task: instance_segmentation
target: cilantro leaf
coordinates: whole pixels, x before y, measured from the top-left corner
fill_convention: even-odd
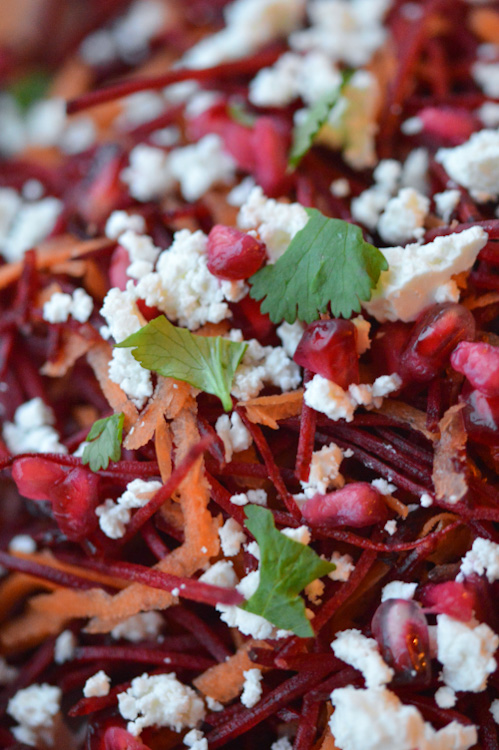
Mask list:
[[[289,157],[289,167],[294,170],[312,146],[314,141],[320,130],[327,120],[332,108],[334,107],[341,95],[345,87],[353,75],[353,71],[348,70],[342,73],[342,79],[340,84],[336,90],[327,92],[318,99],[313,106],[309,108],[304,119],[300,124],[296,125],[293,131],[293,141]]]
[[[329,573],[335,569],[335,565],[323,560],[309,547],[290,539],[275,528],[273,516],[270,510],[254,505],[249,505],[244,509],[247,520],[245,525],[255,538],[259,545],[261,555],[259,587],[246,603],[239,606],[246,611],[262,616],[279,628],[290,630],[300,637],[312,637],[314,632],[306,615],[304,601],[298,594],[312,581]]]
[[[159,316],[116,346],[121,347],[134,347],[133,356],[144,368],[154,371],[162,375],[184,381],[206,392],[219,397],[225,410],[229,411],[232,407],[230,392],[235,371],[241,360],[247,347],[246,343],[228,341],[221,337],[206,337],[195,335],[185,329],[172,325],[165,316]]]
[[[89,464],[92,471],[96,471],[107,468],[110,460],[115,461],[119,461],[121,454],[121,445],[124,420],[124,413],[118,413],[106,418],[98,420],[94,423],[86,438],[87,442],[85,446],[82,458],[82,464]]]
[[[228,105],[228,114],[232,120],[246,127],[252,128],[257,120],[256,116],[247,110],[241,101],[235,100]]]
[[[349,318],[353,312],[361,312],[360,300],[370,300],[372,290],[377,284],[381,271],[387,270],[388,265],[382,253],[372,245],[364,241],[360,228],[343,220],[327,218],[315,209],[305,209],[310,218],[304,228],[296,234],[284,254],[272,265],[265,266],[250,278],[251,285],[250,296],[257,300],[265,298],[261,306],[261,312],[268,313],[274,324],[284,320],[292,324],[297,318],[307,323],[314,321],[330,307],[332,315]]]
[[[43,97],[47,92],[50,82],[50,78],[48,74],[42,71],[34,71],[19,78],[11,84],[9,91],[16,101],[20,108],[24,111],[28,109],[31,105]]]

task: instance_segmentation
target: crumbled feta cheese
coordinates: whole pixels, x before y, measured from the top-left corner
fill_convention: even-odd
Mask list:
[[[268,500],[266,491],[262,489],[258,489],[254,490],[249,490],[245,493],[239,493],[231,496],[230,500],[234,505],[243,506],[250,503],[262,506],[266,506]]]
[[[287,356],[291,358],[293,357],[304,332],[304,326],[302,322],[297,319],[294,323],[290,324],[285,321],[277,328],[276,332],[282,342],[282,346]]]
[[[495,62],[486,62],[478,61],[472,67],[472,72],[474,80],[482,89],[486,96],[497,99],[499,96],[499,63]]]
[[[491,703],[490,710],[494,720],[498,725],[499,723],[499,699],[496,699]]]
[[[253,189],[257,185],[251,176],[246,177],[227,194],[226,200],[229,205],[240,208],[248,199]]]
[[[45,453],[67,453],[67,448],[59,442],[59,435],[52,425],[56,420],[50,407],[46,406],[39,396],[19,406],[14,415],[14,422],[6,422],[3,427],[3,437],[11,454],[15,455],[26,452]]]
[[[382,478],[379,478],[372,481],[371,483],[381,494],[386,495],[390,495],[397,490],[397,487],[386,480]]]
[[[394,535],[397,529],[397,524],[396,520],[390,520],[385,523],[385,524],[383,528],[389,535]]]
[[[415,320],[421,311],[433,304],[440,288],[451,280],[452,276],[467,270],[472,266],[479,252],[486,244],[489,235],[480,227],[476,226],[462,232],[440,237],[425,245],[412,244],[405,247],[382,248],[389,265],[389,270],[381,273],[379,281],[370,301],[362,304],[368,312],[380,322],[399,320],[406,322]]]
[[[196,694],[194,690],[178,681],[174,673],[151,675],[145,673],[141,676],[133,679],[131,685],[126,692],[118,694],[118,703],[120,714],[128,720],[127,729],[133,736],[138,736],[144,728],[149,726],[166,727],[178,732],[187,727],[193,728],[204,718],[205,710],[202,699]]]
[[[417,748],[424,750],[468,750],[477,742],[478,736],[475,726],[463,726],[454,720],[438,732],[429,723],[425,722],[420,712],[413,706],[402,704],[396,694],[384,688],[358,689],[352,686],[333,690],[331,697],[335,709],[329,721],[330,729],[340,750],[413,750]]]
[[[31,554],[35,552],[37,548],[35,540],[30,536],[26,534],[20,534],[14,536],[10,541],[8,547],[10,553],[14,553]]]
[[[218,712],[224,710],[224,705],[207,694],[205,698],[207,706],[210,711]]]
[[[357,352],[360,356],[370,349],[371,343],[369,336],[371,325],[364,317],[359,315],[351,319],[351,321],[355,327],[357,332],[356,343]]]
[[[120,538],[124,536],[126,531],[126,526],[129,522],[131,517],[130,509],[139,508],[145,506],[153,496],[162,486],[160,482],[154,481],[145,481],[140,479],[136,479],[129,483],[124,493],[115,501],[108,499],[96,508],[95,512],[99,519],[99,525],[101,529],[109,538],[114,539]]]
[[[0,686],[4,686],[9,684],[14,681],[17,677],[19,672],[17,668],[11,666],[6,662],[4,658],[0,656]]]
[[[220,619],[230,627],[237,627],[239,631],[245,635],[249,635],[256,639],[277,638],[275,639],[284,638],[292,633],[289,631],[276,629],[272,623],[260,616],[244,610],[236,606],[230,605],[217,604],[216,608],[220,613]],[[247,575],[237,584],[236,589],[248,600],[255,592],[259,586],[260,574],[259,570],[251,572]]]
[[[305,4],[304,0],[236,0],[224,8],[226,27],[219,32],[206,37],[188,50],[182,61],[187,67],[202,68],[217,65],[222,62],[239,58],[251,54],[275,39],[286,36],[298,27],[303,16]]]
[[[401,124],[400,129],[403,134],[409,136],[416,135],[422,132],[424,128],[424,124],[422,118],[415,116],[406,120]]]
[[[292,745],[288,737],[283,736],[271,745],[271,750],[292,750]]]
[[[307,597],[312,603],[317,605],[320,604],[322,595],[324,594],[325,585],[320,579],[316,579],[309,584],[305,588],[305,593]]]
[[[346,178],[338,178],[333,180],[330,186],[330,190],[332,194],[336,197],[341,198],[345,198],[349,196],[351,192],[350,184]]]
[[[308,527],[304,525],[297,528],[292,528],[288,527],[281,529],[281,533],[290,539],[304,545],[308,545],[311,540],[311,533]]]
[[[476,113],[486,128],[494,129],[499,127],[499,103],[495,102],[485,102],[476,112]]]
[[[225,588],[233,588],[237,585],[238,580],[233,568],[233,564],[231,561],[221,560],[212,565],[199,577],[198,581],[205,583]]]
[[[260,187],[255,187],[251,192],[247,200],[241,207],[238,217],[238,224],[241,229],[256,230],[261,241],[265,243],[270,263],[275,263],[287,249],[292,239],[307,224],[308,216],[303,206],[298,203],[283,203],[265,197]]]
[[[418,240],[424,236],[424,224],[430,205],[429,199],[412,188],[402,188],[397,195],[388,202],[378,222],[378,231],[384,242],[402,244],[412,239]]]
[[[119,244],[127,250],[131,263],[127,269],[127,275],[132,278],[138,279],[153,271],[154,265],[161,251],[160,249],[155,246],[152,240],[148,235],[138,234],[134,230],[128,229],[119,236]]]
[[[461,198],[461,194],[459,190],[455,189],[449,189],[440,193],[436,193],[433,197],[435,202],[436,211],[439,216],[448,224],[453,213],[457,207]]]
[[[339,60],[355,68],[367,63],[373,54],[383,43],[386,37],[386,30],[383,24],[383,18],[391,3],[391,0],[313,0],[306,5],[310,21],[310,27],[293,33],[290,38],[290,46],[298,51],[319,50],[333,59]]]
[[[499,130],[484,130],[471,134],[470,139],[457,147],[448,149],[440,149],[435,156],[436,160],[443,165],[450,178],[470,191],[473,198],[479,202],[485,202],[499,197]]]
[[[253,441],[251,435],[243,423],[237,412],[232,412],[231,416],[224,414],[218,418],[215,425],[215,430],[217,434],[221,439],[224,445],[225,453],[225,461],[230,462],[234,453],[243,451],[249,448]]]
[[[366,190],[361,193],[351,201],[351,213],[355,221],[360,223],[372,231],[376,228],[380,217],[386,206],[390,200],[390,193],[378,186],[374,186]]]
[[[13,218],[11,217],[7,234],[0,238],[0,251],[7,262],[14,262],[20,260],[26,251],[35,246],[48,236],[53,229],[64,205],[55,197],[47,197],[35,202],[25,203],[21,205]]]
[[[252,668],[243,672],[244,682],[243,687],[243,691],[241,695],[241,703],[248,708],[251,708],[259,702],[262,694],[262,687],[261,683],[263,676],[260,669],[256,668]]]
[[[461,561],[460,574],[457,580],[462,580],[466,577],[475,573],[480,576],[486,575],[488,582],[492,583],[499,579],[499,545],[487,539],[478,537],[474,541],[471,550],[468,551]]]
[[[62,137],[66,124],[66,104],[64,99],[54,97],[49,99],[42,99],[37,101],[29,108],[26,118],[26,123],[27,137],[30,144],[43,147],[51,147],[58,146]]]
[[[176,181],[171,171],[169,159],[169,155],[161,149],[145,144],[139,144],[130,151],[129,158],[129,165],[121,173],[121,178],[129,187],[130,195],[139,201],[145,202],[159,198],[174,187]]]
[[[208,750],[208,744],[207,740],[204,736],[203,732],[196,729],[192,729],[186,734],[183,739],[183,743],[192,750]]]
[[[56,292],[43,304],[43,317],[47,322],[54,323],[59,323],[66,322],[70,315],[79,322],[83,323],[87,321],[92,313],[94,304],[92,299],[82,287],[74,291],[72,295]]]
[[[169,158],[169,167],[172,175],[179,181],[182,194],[186,200],[193,202],[200,198],[215,184],[230,184],[235,177],[236,164],[232,157],[224,151],[222,138],[215,134],[208,134],[194,144],[173,150]]]
[[[139,214],[129,214],[125,211],[121,210],[117,210],[112,212],[106,222],[105,231],[106,236],[110,239],[119,239],[124,232],[131,231],[140,234],[144,234],[146,230],[146,223],[144,218]]]
[[[344,582],[348,580],[355,567],[352,556],[346,554],[342,555],[341,553],[335,551],[331,558],[331,562],[336,566],[334,570],[327,575],[332,580]]]
[[[238,554],[242,545],[246,538],[246,536],[242,528],[233,518],[228,518],[223,525],[218,531],[221,543],[223,554],[227,557],[231,557]]]
[[[311,497],[317,493],[324,494],[332,487],[343,487],[344,481],[339,472],[340,465],[343,459],[343,454],[341,450],[334,442],[329,445],[324,446],[318,451],[313,452],[311,460],[309,477],[307,482],[301,482],[302,487],[307,497]]]
[[[446,615],[437,615],[437,643],[438,649],[437,658],[443,666],[442,678],[446,685],[457,691],[481,692],[486,689],[488,675],[496,671],[497,665],[493,655],[499,645],[499,637],[485,624],[480,624],[476,622],[464,623]]]
[[[417,587],[417,583],[407,583],[400,581],[394,580],[383,587],[381,594],[381,603],[389,599],[404,599],[408,600],[413,599]]]
[[[64,153],[72,155],[80,153],[87,150],[95,143],[97,135],[97,130],[93,118],[82,116],[67,124],[65,129],[61,136],[59,147]]]
[[[139,613],[128,618],[114,627],[111,631],[111,637],[116,640],[123,639],[136,643],[146,640],[156,640],[164,626],[164,620],[160,613],[153,611]]]
[[[401,181],[401,186],[412,188],[423,194],[428,194],[429,188],[428,174],[429,164],[429,152],[424,148],[417,148],[410,152],[403,166]]]
[[[58,664],[62,664],[72,659],[74,655],[77,645],[77,639],[71,630],[65,630],[60,633],[55,642],[54,651],[54,661]]]
[[[436,692],[434,697],[436,703],[439,708],[446,709],[454,707],[456,703],[456,695],[454,691],[450,688],[445,686],[441,686]]]
[[[433,504],[433,500],[432,496],[427,493],[423,493],[420,497],[420,502],[421,506],[425,508],[429,507]]]
[[[86,698],[95,697],[101,697],[109,694],[111,679],[102,669],[86,680],[86,682],[83,688],[83,693]]]
[[[62,695],[60,688],[45,683],[41,684],[35,683],[24,689],[18,691],[9,701],[7,708],[7,713],[18,722],[19,726],[13,727],[11,731],[19,741],[34,746],[39,746],[39,739],[45,746],[53,745],[54,740],[53,736],[54,720],[60,709],[60,703]]]
[[[304,401],[310,407],[320,412],[325,414],[334,421],[344,419],[348,422],[353,421],[354,406],[348,395],[339,385],[316,374],[305,386]]]
[[[376,640],[365,636],[358,630],[350,629],[339,632],[336,636],[335,640],[331,643],[331,647],[336,657],[348,664],[361,671],[365,679],[366,688],[373,688],[383,686],[392,680],[394,672],[384,661],[379,652]]]
[[[128,282],[125,292],[115,287],[111,288],[104,299],[103,305],[100,312],[106,321],[112,335],[117,343],[121,342],[130,335],[136,332],[146,323],[142,316],[136,303],[133,282]]]
[[[165,148],[174,146],[178,144],[180,140],[180,130],[175,126],[167,126],[167,127],[158,129],[151,134],[150,139],[151,143],[156,146]]]
[[[125,393],[135,404],[140,409],[148,398],[152,396],[153,390],[150,372],[141,366],[139,362],[134,358],[131,349],[124,349],[114,348],[112,354],[109,364],[109,376],[111,381],[119,385]]]
[[[235,374],[232,387],[232,394],[240,400],[245,401],[258,395],[265,382],[275,385],[283,391],[292,390],[298,386],[301,380],[301,374],[299,366],[289,358],[282,347],[262,346],[256,339],[252,339],[247,342],[248,346],[241,363],[238,367]],[[236,328],[231,333],[233,338]]]

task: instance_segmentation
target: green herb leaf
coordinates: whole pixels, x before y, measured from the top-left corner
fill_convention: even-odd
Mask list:
[[[94,472],[108,467],[109,461],[119,461],[121,454],[121,445],[124,420],[124,413],[118,413],[106,418],[100,419],[95,422],[87,436],[87,445],[85,446],[82,458],[82,464],[90,464],[90,469]]]
[[[342,220],[327,218],[315,209],[305,209],[309,217],[307,224],[293,239],[285,252],[274,265],[267,265],[251,277],[250,296],[257,300],[265,298],[261,306],[261,311],[268,314],[275,324],[285,319],[290,324],[298,318],[307,323],[314,321],[330,307],[332,315],[349,318],[353,312],[360,312],[361,300],[368,301],[382,271],[388,268],[386,260],[379,250],[363,240],[361,228]]]
[[[241,101],[236,100],[230,103],[228,107],[228,114],[232,120],[244,126],[252,128],[256,121],[256,116],[248,111]]]
[[[340,84],[336,90],[327,92],[315,102],[315,104],[308,109],[307,114],[303,121],[293,129],[293,141],[289,157],[289,166],[292,170],[296,168],[304,156],[312,146],[315,139],[320,130],[327,120],[330,113],[340,97],[344,88],[348,83],[353,75],[353,71],[349,70],[342,73],[342,79]]]
[[[312,637],[314,632],[306,615],[304,602],[299,593],[314,580],[328,574],[335,569],[335,565],[323,560],[309,547],[290,539],[275,528],[273,516],[270,510],[254,505],[249,505],[244,509],[247,520],[245,524],[259,544],[261,557],[260,570],[260,582],[257,591],[240,608],[265,618],[279,628],[290,630],[300,637]]]
[[[43,97],[46,93],[51,80],[48,74],[41,71],[34,71],[23,76],[11,84],[9,91],[14,98],[21,109],[26,110],[35,102]]]
[[[184,381],[206,392],[218,396],[227,412],[233,408],[230,392],[235,371],[241,360],[247,347],[246,343],[232,342],[220,337],[204,337],[195,335],[185,329],[173,326],[164,316],[160,316],[120,343],[117,347],[134,347],[133,356],[144,368],[154,371],[162,375]]]

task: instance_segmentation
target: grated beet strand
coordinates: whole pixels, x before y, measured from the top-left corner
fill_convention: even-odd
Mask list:
[[[166,665],[174,669],[178,668],[196,671],[203,671],[213,666],[215,662],[207,657],[195,654],[186,654],[170,651],[164,651],[157,648],[148,648],[132,645],[123,646],[105,645],[103,646],[85,646],[77,648],[73,657],[75,661],[116,661],[157,665]]]
[[[409,542],[383,544],[358,536],[351,532],[338,529],[328,529],[324,527],[317,527],[315,530],[316,534],[320,534],[333,539],[364,549],[385,553],[410,551],[422,547],[439,540],[448,533],[456,529],[460,525],[461,521],[457,521],[441,529],[433,532],[422,538]]]
[[[295,474],[297,479],[304,482],[308,481],[312,456],[315,442],[315,435],[317,416],[317,412],[309,406],[303,400],[300,422],[300,427],[297,451],[295,465]],[[303,382],[305,386],[312,378],[313,376],[309,370],[305,370]]]
[[[81,699],[68,710],[68,715],[71,717],[83,716],[111,707],[117,703],[117,695],[122,692],[126,691],[130,686],[131,682],[129,681],[112,687],[106,696],[98,696]]]
[[[199,643],[219,662],[223,662],[232,655],[232,652],[214,630],[201,618],[185,606],[170,608],[168,612],[168,619],[183,627],[195,636]]]
[[[95,582],[41,563],[11,555],[5,552],[0,550],[0,564],[10,570],[15,570],[19,572],[52,582],[60,586],[82,590],[87,590],[95,587]],[[116,593],[114,589],[102,586],[102,588],[112,593]]]
[[[148,521],[143,527],[141,531],[141,535],[149,549],[157,559],[159,561],[165,558],[170,552],[170,551],[158,534],[151,521]]]
[[[303,705],[301,715],[299,721],[296,736],[293,745],[293,750],[310,750],[314,742],[316,736],[320,707],[321,705],[319,701],[312,701],[307,695],[303,701]]]

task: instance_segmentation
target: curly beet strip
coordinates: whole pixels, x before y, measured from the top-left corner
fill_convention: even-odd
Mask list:
[[[317,731],[317,724],[319,716],[320,706],[320,701],[312,701],[308,695],[304,697],[302,711],[298,726],[296,735],[293,746],[293,750],[308,750],[312,747]]]
[[[24,665],[17,678],[0,693],[0,716],[3,716],[6,710],[9,699],[18,691],[37,681],[40,676],[53,663],[54,655],[55,638],[49,638],[37,649],[33,655]]]
[[[98,696],[86,698],[82,698],[68,710],[68,716],[73,717],[82,716],[114,706],[116,704],[118,694],[127,690],[132,682],[128,681],[111,688],[108,694],[104,696]]]
[[[300,427],[298,443],[295,466],[295,473],[298,480],[304,482],[308,481],[311,461],[315,441],[316,419],[316,411],[310,407],[303,400],[300,422]],[[304,386],[312,377],[312,373],[305,369],[304,378]]]
[[[168,615],[168,619],[189,631],[204,648],[209,653],[219,662],[223,662],[232,655],[231,651],[215,631],[200,617],[191,610],[184,606],[170,608]]]
[[[159,561],[163,559],[168,555],[170,551],[161,538],[154,527],[151,521],[148,521],[142,528],[140,533],[146,544],[149,549],[157,559]]]
[[[0,564],[10,570],[14,570],[46,580],[61,586],[83,590],[87,590],[95,587],[95,582],[85,578],[30,560],[25,559],[11,555],[0,550]],[[103,586],[104,590],[115,593],[115,589]]]
[[[160,665],[166,665],[174,669],[185,669],[200,672],[209,668],[215,664],[213,660],[197,654],[186,654],[155,648],[145,648],[133,645],[124,646],[107,645],[103,646],[82,646],[75,650],[74,661],[99,661],[103,660],[127,662],[131,663],[138,662],[143,664]]]

